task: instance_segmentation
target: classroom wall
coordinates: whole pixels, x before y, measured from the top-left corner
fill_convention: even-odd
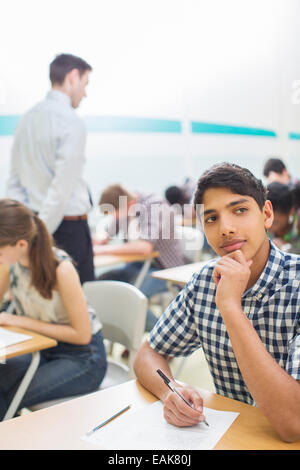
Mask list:
[[[161,192],[170,184],[180,183],[186,175],[197,178],[203,170],[215,162],[228,160],[247,166],[260,178],[264,160],[273,153],[284,158],[292,172],[300,174],[300,13],[300,3],[296,0],[206,0],[87,0],[83,3],[77,0],[42,2],[35,0],[10,0],[2,9],[0,44],[6,44],[1,53],[0,86],[0,198],[4,193],[14,127],[21,114],[44,97],[49,88],[48,67],[56,53],[67,52],[82,56],[94,67],[87,90],[88,94],[78,111],[86,123],[88,131],[86,175],[96,201],[105,185],[119,181],[134,189]]]

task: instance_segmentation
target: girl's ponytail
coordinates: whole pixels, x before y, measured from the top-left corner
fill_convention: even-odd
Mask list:
[[[32,239],[29,250],[29,256],[31,271],[31,282],[44,298],[52,299],[52,290],[54,289],[56,282],[56,269],[58,262],[53,250],[53,240],[44,223],[38,216],[34,215],[33,219],[37,229],[35,237]]]

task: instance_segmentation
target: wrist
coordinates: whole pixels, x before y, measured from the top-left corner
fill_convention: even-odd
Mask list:
[[[228,302],[222,302],[222,303],[219,308],[220,314],[221,312],[222,317],[234,316],[239,315],[243,312],[240,300],[232,300]]]

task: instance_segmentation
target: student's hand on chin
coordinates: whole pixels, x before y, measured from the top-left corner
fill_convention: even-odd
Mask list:
[[[190,386],[182,386],[176,385],[176,388],[193,407],[194,408],[189,407],[175,392],[170,392],[164,400],[164,416],[167,422],[178,427],[184,427],[193,426],[204,420],[203,411],[203,401],[197,390]]]
[[[251,273],[250,268],[252,260],[247,261],[244,255],[239,249],[220,258],[214,269],[213,278],[217,286],[216,297],[216,304],[219,309],[220,310],[235,303],[240,305],[242,296],[245,290]]]

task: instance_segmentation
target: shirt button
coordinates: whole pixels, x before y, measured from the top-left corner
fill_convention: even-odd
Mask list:
[[[256,299],[259,300],[261,299],[262,295],[261,293],[257,293],[255,296]]]

